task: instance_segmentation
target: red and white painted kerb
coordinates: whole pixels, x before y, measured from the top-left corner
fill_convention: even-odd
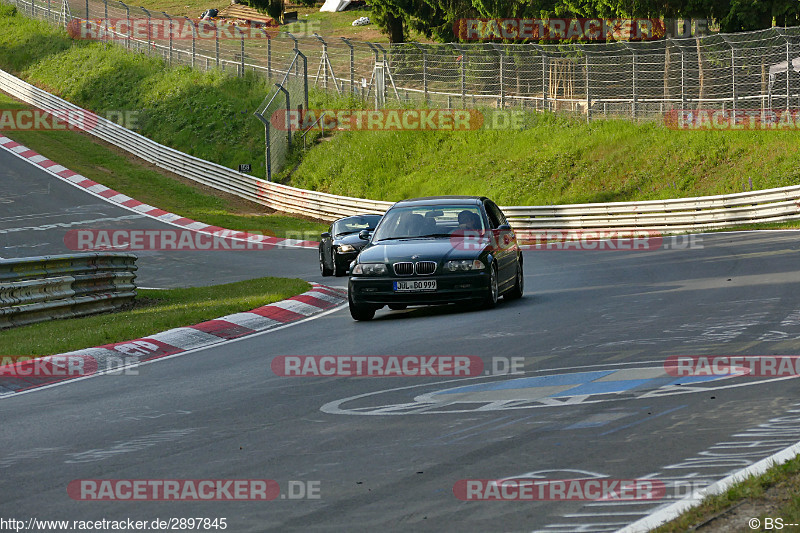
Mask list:
[[[318,248],[318,242],[314,241],[280,238],[271,236],[234,231],[192,220],[170,212],[165,211],[139,201],[93,181],[71,170],[4,136],[0,135],[0,146],[41,167],[60,179],[82,188],[89,192],[114,204],[153,218],[165,223],[215,236],[223,235],[229,239],[260,243],[266,246],[310,248]]]
[[[261,332],[305,319],[343,304],[347,300],[346,291],[312,283],[312,289],[302,294],[245,312],[232,314],[191,326],[176,328],[143,338],[74,351],[46,358],[51,366],[66,365],[68,361],[80,357],[93,361],[97,373],[119,372],[119,368],[180,353]],[[58,382],[81,377],[56,368],[46,375],[0,367],[0,398]]]

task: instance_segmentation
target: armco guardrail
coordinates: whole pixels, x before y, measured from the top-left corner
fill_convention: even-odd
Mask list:
[[[621,230],[644,229],[668,233],[727,227],[749,223],[779,222],[800,219],[800,185],[743,193],[683,199],[548,206],[507,206],[502,208],[515,228],[535,233],[556,229],[614,229]],[[340,196],[295,188],[265,181],[189,155],[162,145],[101,117],[96,117],[96,125],[86,131],[165,170],[280,211],[305,215],[328,221],[344,216],[362,213],[382,213],[393,203]],[[76,117],[85,117],[87,112],[76,106],[0,70],[0,89],[33,106],[47,110],[73,110]],[[70,122],[76,127],[82,126],[78,119]]]
[[[137,257],[132,254],[119,254],[88,253],[81,254],[46,256],[6,260],[0,260],[0,329],[53,319],[79,316],[116,309],[135,298],[136,288],[134,283]]]

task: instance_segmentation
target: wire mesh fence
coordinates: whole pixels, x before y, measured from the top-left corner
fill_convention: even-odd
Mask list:
[[[87,36],[159,57],[172,64],[185,64],[200,69],[220,69],[238,76],[252,70],[272,79],[282,79],[293,64],[292,76],[301,76],[300,64],[293,61],[298,51],[306,57],[309,84],[338,94],[359,96],[380,106],[391,100],[446,107],[514,107],[586,114],[587,118],[610,115],[638,120],[659,119],[671,109],[740,109],[789,108],[800,99],[800,28],[774,28],[760,31],[635,42],[559,44],[520,44],[470,43],[430,44],[410,43],[389,45],[278,32],[276,28],[228,24],[177,17],[112,0],[2,0],[15,4],[22,13],[66,26],[69,20],[93,21],[101,30]]]
[[[601,116],[639,120],[661,120],[673,110],[720,110],[730,112],[792,108],[800,103],[800,27],[633,42],[555,44],[441,43],[380,44],[289,33],[248,21],[227,22],[195,20],[133,6],[117,0],[0,0],[15,5],[21,13],[64,26],[75,38],[92,38],[160,58],[172,65],[184,64],[200,70],[218,69],[239,77],[252,70],[282,87],[268,94],[260,111],[265,130],[268,168],[275,174],[284,166],[291,140],[285,129],[276,130],[270,119],[282,105],[287,111],[306,105],[309,86],[360,99],[376,109],[401,103],[428,107],[522,109],[579,114],[590,120]]]

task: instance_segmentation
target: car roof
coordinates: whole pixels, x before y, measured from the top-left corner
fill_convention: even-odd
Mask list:
[[[452,195],[448,196],[438,196],[422,197],[402,200],[394,204],[394,206],[425,205],[448,205],[469,203],[470,204],[480,205],[487,198],[482,196],[465,196]]]

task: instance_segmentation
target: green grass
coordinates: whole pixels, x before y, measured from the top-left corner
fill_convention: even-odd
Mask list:
[[[502,205],[540,205],[664,199],[740,192],[752,189],[763,189],[800,183],[800,145],[797,132],[748,132],[672,131],[659,124],[637,124],[622,120],[597,120],[591,123],[547,114],[528,115],[524,129],[518,131],[484,130],[465,132],[428,131],[384,132],[351,131],[339,133],[307,154],[288,182],[292,185],[344,195],[394,201],[407,197],[440,194],[469,194],[489,196]]]
[[[638,124],[620,120],[596,120],[592,122],[549,114],[527,114],[522,130],[368,132],[337,132],[324,142],[312,142],[310,151],[295,150],[280,181],[296,186],[350,196],[387,200],[434,194],[484,194],[505,205],[538,205],[659,199],[729,193],[791,185],[800,182],[800,145],[795,132],[756,132],[672,131],[657,123]],[[15,15],[4,5],[0,13],[0,66],[100,114],[110,110],[141,110],[139,131],[154,140],[234,169],[242,162],[253,163],[254,175],[263,175],[263,126],[250,114],[271,90],[266,81],[252,74],[240,79],[217,72],[198,72],[182,67],[169,69],[161,60],[92,42],[72,42],[63,31]],[[176,198],[172,205],[143,197],[144,201],[217,225],[230,226],[224,218],[224,208],[200,206],[195,214],[178,209],[187,202]],[[358,107],[362,103],[311,91],[311,107],[339,108]]]
[[[46,322],[0,331],[0,355],[17,355],[40,356],[67,352],[84,348],[139,338],[172,328],[191,325],[233,313],[246,311],[302,293],[309,289],[310,285],[303,280],[266,277],[258,279],[208,287],[170,289],[166,290],[139,290],[138,304],[131,310],[105,314]]]
[[[722,494],[707,498],[701,505],[690,510],[674,520],[654,530],[653,533],[675,533],[687,531],[699,524],[745,500],[751,500],[755,503],[768,503],[772,504],[786,500],[790,503],[782,503],[778,509],[760,515],[762,522],[764,517],[783,518],[785,523],[797,522],[800,518],[800,499],[797,495],[800,490],[800,456],[778,466],[774,466],[761,476],[751,477],[744,481],[735,485]],[[782,494],[771,497],[766,496],[767,490],[777,486]]]

